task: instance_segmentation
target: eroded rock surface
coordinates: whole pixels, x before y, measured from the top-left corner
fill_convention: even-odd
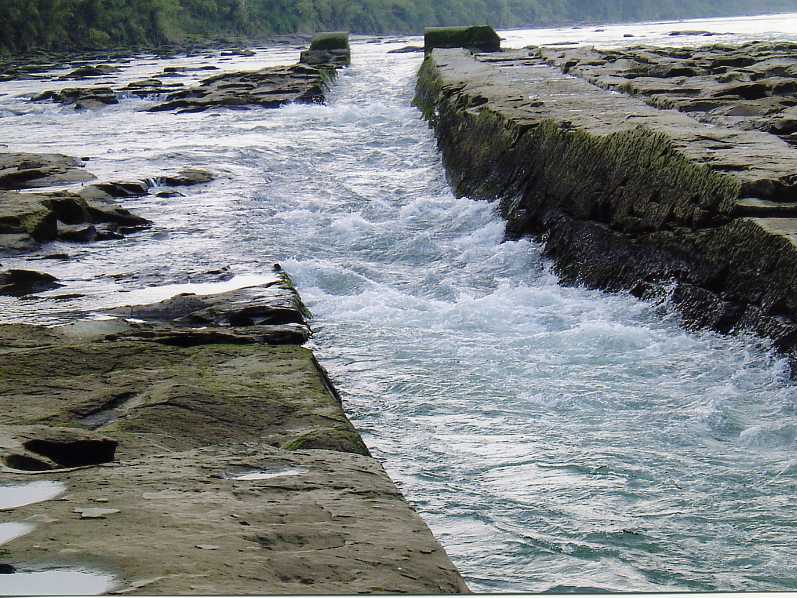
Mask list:
[[[0,153],[0,189],[12,189],[33,188],[85,182],[96,178],[91,173],[85,170],[82,161],[76,158],[59,154]]]
[[[203,80],[199,85],[169,94],[164,102],[148,109],[152,111],[200,112],[212,108],[225,107],[244,108],[260,107],[265,108],[276,108],[292,102],[305,103],[322,102],[327,83],[334,74],[334,69],[318,68],[301,64],[289,66],[269,67],[258,71],[225,73]]]
[[[116,203],[117,199],[143,196],[149,193],[153,186],[177,187],[204,184],[214,179],[214,175],[206,170],[195,168],[186,168],[173,173],[166,173],[148,180],[102,182],[86,185],[75,191],[25,192],[27,188],[87,181],[95,177],[82,168],[82,162],[68,156],[27,154],[0,154],[0,182],[6,189],[0,189],[0,250],[18,251],[32,248],[39,244],[55,240],[84,243],[93,241],[115,239],[150,226],[152,222],[129,211]]]
[[[0,191],[0,249],[22,250],[34,247],[38,244],[58,239],[79,242],[118,238],[125,234],[151,226],[150,221],[132,213],[114,202],[111,195],[94,186],[89,186],[77,193],[66,191],[43,193],[27,193],[12,191]]]
[[[624,49],[603,50],[582,48],[569,50],[543,49],[539,52],[546,60],[568,72],[605,88],[639,96],[655,107],[682,111],[702,121],[727,127],[772,132],[792,144],[797,143],[797,78],[797,44],[788,42],[769,42],[758,41],[740,45],[714,45],[694,49],[688,48],[635,47]]]
[[[12,516],[37,523],[33,529],[5,546],[3,560],[9,571],[53,563],[80,566],[87,563],[116,575],[118,592],[147,594],[466,593],[464,582],[422,520],[405,501],[344,414],[339,397],[311,351],[298,345],[306,336],[289,343],[274,342],[277,328],[307,329],[304,307],[286,275],[278,270],[271,283],[218,295],[184,295],[152,305],[113,310],[115,314],[149,319],[83,322],[54,329],[12,324],[0,329],[0,482],[47,478],[66,483],[68,493],[60,499],[17,507]],[[195,334],[194,343],[161,343],[164,334]],[[249,339],[242,344],[226,338],[202,341],[202,334],[240,335]]]
[[[475,57],[461,50],[435,50],[419,72],[416,102],[434,126],[454,191],[472,197],[499,201],[511,235],[545,234],[547,254],[553,257],[562,281],[615,290],[627,289],[643,297],[668,297],[682,310],[686,326],[710,327],[721,331],[750,330],[773,339],[777,346],[794,356],[797,349],[797,220],[790,218],[797,181],[797,152],[779,137],[763,132],[716,126],[710,128],[681,112],[658,110],[637,98],[607,91],[548,65],[530,50]],[[668,296],[666,290],[674,284],[677,290]]]

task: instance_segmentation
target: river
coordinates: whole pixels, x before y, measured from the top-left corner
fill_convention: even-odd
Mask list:
[[[385,53],[419,39],[390,37],[375,44],[364,38],[353,43],[353,65],[341,75],[326,106],[290,106],[279,110],[221,111],[181,115],[141,112],[153,102],[132,98],[94,113],[26,101],[35,92],[75,84],[18,80],[0,85],[0,150],[58,152],[91,158],[87,168],[105,180],[149,177],[187,165],[213,170],[219,179],[176,198],[143,197],[124,204],[157,224],[152,229],[115,241],[83,245],[51,243],[38,254],[68,253],[65,261],[2,258],[3,267],[30,267],[56,275],[67,286],[28,300],[0,298],[1,320],[57,324],[147,295],[146,287],[218,281],[221,266],[244,282],[280,263],[289,272],[314,315],[312,346],[341,391],[346,409],[371,449],[431,527],[475,592],[588,590],[641,591],[797,589],[794,497],[797,492],[797,393],[784,362],[760,339],[683,331],[673,311],[623,295],[560,285],[534,240],[503,242],[504,224],[490,204],[451,195],[432,132],[410,104],[421,55]],[[566,41],[612,45],[637,43],[678,44],[797,38],[797,15],[772,17],[504,32],[507,46]],[[139,79],[174,65],[216,64],[229,71],[296,61],[299,50],[259,49],[254,57],[156,59],[141,56],[126,65],[116,82]],[[737,33],[713,38],[667,36],[666,31],[689,28]]]

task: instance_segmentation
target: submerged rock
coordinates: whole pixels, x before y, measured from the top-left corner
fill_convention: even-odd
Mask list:
[[[404,46],[404,47],[391,50],[386,53],[390,54],[416,53],[424,52],[424,46]]]

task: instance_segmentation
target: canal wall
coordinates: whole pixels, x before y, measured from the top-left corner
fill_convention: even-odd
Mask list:
[[[549,64],[534,49],[477,55],[461,49],[434,49],[425,60],[418,75],[415,102],[434,129],[454,193],[497,202],[511,238],[530,234],[545,241],[545,249],[562,281],[668,301],[677,307],[687,328],[710,328],[721,332],[750,331],[769,338],[794,361],[797,350],[797,224],[788,201],[797,185],[797,153],[781,138],[764,132],[705,125],[682,112],[660,110],[635,97],[605,90]]]

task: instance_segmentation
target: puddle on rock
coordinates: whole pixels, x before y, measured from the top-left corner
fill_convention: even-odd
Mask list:
[[[22,570],[18,569],[13,573],[0,575],[0,595],[4,596],[61,595],[95,595],[104,594],[113,589],[117,582],[112,575],[80,569],[66,569]]]
[[[63,482],[44,480],[20,484],[16,484],[0,485],[0,511],[9,510],[23,506],[45,501],[55,498],[64,492],[66,487]]]
[[[11,523],[0,523],[0,546],[29,533],[36,527],[31,523],[9,522]]]
[[[163,301],[181,294],[190,293],[198,295],[214,295],[249,287],[279,282],[280,278],[274,274],[267,275],[239,275],[222,282],[176,284],[147,287],[125,293],[123,304],[117,304],[107,307],[120,307],[129,305],[148,304]]]
[[[248,481],[265,480],[279,477],[296,476],[306,473],[306,469],[296,467],[294,468],[280,468],[256,470],[235,474],[228,474],[227,478],[239,481]]]

